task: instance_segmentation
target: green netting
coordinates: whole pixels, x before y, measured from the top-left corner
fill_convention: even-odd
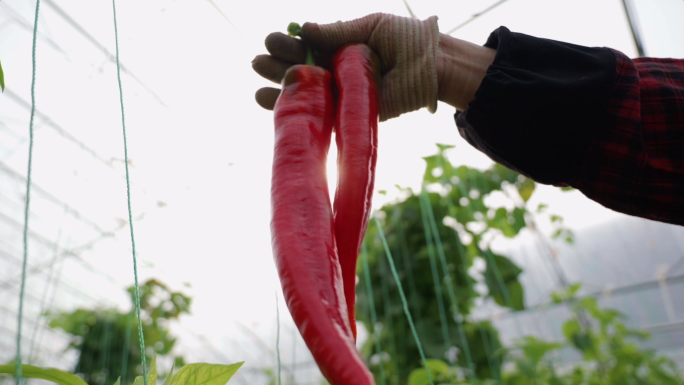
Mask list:
[[[378,232],[381,238],[390,267],[393,276],[397,285],[404,311],[420,354],[423,365],[428,375],[429,379],[431,385],[434,385],[432,375],[430,369],[427,364],[426,358],[411,315],[406,297],[405,296],[401,282],[396,270],[392,256],[380,222],[378,218],[374,217]]]
[[[371,336],[374,340],[376,352],[380,359],[379,370],[382,385],[386,385],[386,381],[384,367],[382,360],[382,351],[380,343],[380,337],[376,330],[377,320],[377,316],[376,312],[372,286],[370,276],[370,270],[368,262],[368,257],[365,242],[363,242],[361,254],[364,267],[364,273],[366,289],[368,293],[369,301],[369,311],[371,319],[372,330],[370,330]]]

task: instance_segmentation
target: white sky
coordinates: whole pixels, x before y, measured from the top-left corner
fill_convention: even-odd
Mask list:
[[[231,26],[207,1],[167,0],[142,1],[118,0],[120,60],[167,104],[165,108],[129,75],[122,75],[132,169],[134,215],[148,213],[136,226],[141,278],[157,277],[180,289],[182,282],[192,282],[193,316],[184,321],[184,328],[205,336],[232,361],[246,359],[252,367],[273,365],[275,358],[254,347],[256,343],[234,321],[247,325],[273,348],[275,339],[274,294],[279,287],[270,251],[269,218],[270,171],[272,156],[272,114],[259,108],[252,100],[255,89],[272,84],[252,73],[250,62],[254,56],[265,52],[262,41],[269,32],[285,29],[289,22],[346,20],[379,11],[409,16],[401,0],[295,1],[215,1],[235,26]],[[34,182],[75,207],[108,230],[126,222],[125,189],[121,176],[123,151],[115,65],[44,2],[40,14],[36,94],[37,108],[74,137],[96,151],[108,166],[81,151],[43,119],[38,118],[35,136]],[[516,32],[592,46],[608,46],[636,56],[620,0],[511,0],[453,34],[457,37],[480,44],[501,24]],[[376,189],[390,191],[389,197],[376,196],[376,208],[392,196],[395,184],[418,188],[423,170],[422,156],[433,154],[436,142],[456,144],[453,162],[483,168],[492,163],[460,138],[453,122],[453,108],[441,104],[436,114],[419,111],[381,124]],[[8,90],[0,96],[0,163],[25,176],[28,112],[7,95],[11,92],[30,101],[31,31],[16,20],[32,23],[34,6],[32,1],[4,0],[0,3],[0,54]],[[648,56],[684,57],[684,2],[673,0],[638,0],[636,6]],[[559,193],[555,188],[541,187],[532,202],[546,202],[575,230],[619,216],[575,193]],[[111,2],[59,1],[59,6],[111,52],[115,52]],[[126,250],[128,231],[118,231],[117,242],[104,243],[83,255],[92,265],[119,280],[121,288],[132,283],[131,258]],[[495,1],[420,1],[408,1],[419,18],[438,15],[442,32],[448,30]],[[65,270],[65,281],[124,305],[127,300],[114,284],[105,288],[101,277],[74,268]],[[39,217],[31,225],[41,227],[56,240],[55,223],[65,216],[36,204],[32,210]],[[77,226],[64,226],[60,243],[66,248],[89,236]],[[218,362],[216,357],[188,344],[188,359]],[[284,360],[290,359],[292,329],[283,330]],[[21,237],[15,229],[0,235],[18,245]],[[20,221],[20,205],[0,207]],[[290,328],[291,322],[281,297],[281,321]],[[65,306],[76,306],[65,291],[57,293]],[[20,203],[21,183],[12,186],[12,196]],[[297,361],[307,361],[300,341]],[[7,277],[15,277],[19,270],[12,264]],[[330,162],[330,180],[334,189],[334,164]],[[39,277],[28,283],[43,288]]]

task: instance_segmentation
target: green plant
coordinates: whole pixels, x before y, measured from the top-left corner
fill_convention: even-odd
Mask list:
[[[141,373],[142,368],[134,363],[140,362],[141,356],[136,317],[133,311],[125,313],[113,308],[103,309],[78,309],[72,312],[63,312],[45,315],[49,318],[49,326],[62,330],[71,336],[69,348],[79,351],[79,356],[74,372],[80,374],[90,385],[105,385],[113,373],[120,373],[124,380],[132,378]],[[148,356],[153,355],[165,356],[171,353],[176,341],[169,329],[169,321],[177,319],[182,315],[190,312],[191,298],[181,292],[171,290],[164,284],[157,280],[151,279],[140,286],[140,300],[143,334],[145,338],[145,345],[149,347]],[[134,287],[127,288],[134,305]],[[179,368],[183,362],[182,356],[177,356],[175,362]]]
[[[585,314],[589,317],[590,327],[584,327],[577,317],[567,320],[562,329],[568,344],[582,353],[584,362],[588,364],[582,368],[576,367],[573,375],[579,377],[580,372],[586,384],[684,384],[684,380],[673,361],[663,356],[658,356],[654,350],[641,348],[638,343],[651,337],[648,333],[627,327],[625,315],[613,309],[605,309],[600,307],[596,299],[592,297],[576,299],[576,293],[579,287],[575,286],[564,292],[556,293],[554,299],[562,298],[571,302],[575,314]]]
[[[200,363],[184,365],[178,372],[174,373],[172,368],[163,385],[225,385],[243,364],[243,361],[235,364],[227,365]],[[47,380],[62,385],[85,385],[86,383],[77,375],[56,369],[50,368],[42,368],[29,365],[22,365],[23,377]],[[157,384],[157,378],[156,361],[153,357],[147,376],[147,384],[152,385]],[[0,374],[14,374],[15,370],[15,365],[0,365]],[[142,376],[137,376],[132,385],[142,385],[144,382]],[[121,377],[113,385],[122,385]]]
[[[549,352],[563,348],[563,343],[553,343],[544,341],[531,336],[527,336],[515,342],[513,346],[509,348],[501,350],[498,354],[507,355],[509,360],[514,366],[513,370],[503,374],[503,380],[504,384],[509,385],[544,384],[555,385],[559,385],[564,383],[558,376],[553,360],[548,355]]]
[[[548,384],[553,385],[584,385],[625,384],[654,385],[665,384],[680,385],[684,382],[673,361],[662,356],[658,356],[654,350],[641,348],[637,342],[648,338],[648,333],[628,328],[625,324],[626,319],[624,315],[612,309],[601,308],[594,297],[576,298],[580,285],[576,284],[550,295],[554,303],[568,303],[572,306],[575,316],[565,322],[562,328],[566,340],[562,343],[551,343],[531,337],[525,337],[515,343],[513,347],[500,351],[513,366],[513,370],[503,374],[504,385]],[[569,348],[581,353],[583,361],[574,365],[563,365],[550,357],[550,353],[561,348]],[[585,317],[584,321],[580,322],[580,316]]]
[[[462,368],[470,379],[468,353],[479,379],[498,377],[500,361],[492,354],[501,348],[497,332],[489,322],[471,322],[468,317],[478,297],[484,295],[474,289],[477,282],[487,287],[486,296],[501,306],[517,310],[524,309],[524,290],[518,279],[522,270],[506,256],[494,253],[488,245],[495,236],[514,237],[527,226],[525,206],[497,207],[488,204],[487,196],[514,188],[525,203],[530,198],[535,188],[534,182],[500,165],[482,171],[464,166],[456,167],[447,160],[446,153],[452,146],[439,145],[437,154],[425,158],[426,167],[423,179],[427,191],[415,192],[410,189],[401,189],[403,196],[399,201],[381,207],[379,215],[384,221],[383,228],[402,283],[406,291],[418,332],[428,357],[436,359],[446,359]],[[376,330],[361,350],[379,382],[379,370],[382,365],[389,383],[406,383],[409,373],[421,365],[417,346],[411,337],[399,299],[396,284],[390,277],[384,249],[379,239],[377,227],[371,224],[364,239],[368,250],[369,270],[359,264],[357,274],[370,274],[374,302],[379,314],[377,325],[372,325],[369,310],[369,293],[359,284],[357,298],[357,318],[364,323],[367,330]],[[381,354],[375,351],[375,338],[380,338]],[[483,271],[473,272],[473,265],[477,260]]]
[[[580,286],[576,284],[551,296],[555,303],[571,302],[576,314],[586,314],[589,326],[582,326],[576,316],[566,321],[563,326],[566,342],[547,342],[531,336],[524,337],[515,342],[512,346],[498,350],[496,354],[502,358],[510,369],[502,373],[501,384],[508,385],[682,385],[684,382],[674,362],[667,358],[657,355],[655,351],[641,348],[636,342],[649,337],[647,333],[627,328],[624,323],[626,317],[613,309],[602,309],[594,298],[589,297],[578,299],[574,297]],[[430,360],[429,367],[435,379],[435,384],[456,384],[465,383],[458,367],[449,367],[444,361]],[[552,352],[564,349],[573,349],[582,354],[583,361],[573,365],[563,364],[553,357]],[[425,385],[429,384],[425,370],[421,368],[412,371],[409,377],[408,385]],[[489,384],[493,381],[486,380],[481,384]]]

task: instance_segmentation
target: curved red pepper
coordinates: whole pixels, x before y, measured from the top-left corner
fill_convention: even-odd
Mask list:
[[[375,382],[356,349],[349,326],[339,264],[334,237],[333,220],[326,177],[326,160],[331,138],[334,116],[334,106],[330,73],[320,67],[297,65],[288,70],[282,84],[282,90],[274,108],[275,130],[275,144],[271,192],[272,214],[271,228],[273,252],[286,303],[303,338],[326,379],[333,385],[371,385]]]
[[[335,236],[342,272],[348,315],[354,338],[356,338],[355,305],[356,267],[361,244],[366,230],[371,209],[377,155],[378,127],[378,92],[375,80],[377,72],[377,59],[369,47],[361,44],[343,46],[334,56],[332,63],[335,82],[339,93],[338,112],[336,123],[336,141],[338,149],[338,183],[334,203]]]

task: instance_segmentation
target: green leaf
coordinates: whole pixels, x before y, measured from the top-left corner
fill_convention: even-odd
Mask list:
[[[112,385],[120,385],[121,379],[121,377],[118,377],[117,381]]]
[[[87,383],[74,374],[51,368],[42,368],[30,365],[22,365],[22,373],[23,377],[41,379],[53,382],[62,385],[87,385]],[[0,374],[9,374],[14,375],[16,370],[16,365],[0,365]]]
[[[526,225],[525,216],[526,210],[522,208],[516,207],[513,211],[513,219],[514,221],[513,226],[515,230],[516,234],[522,229],[527,226]]]
[[[491,253],[493,261],[487,260],[487,266],[485,272],[485,281],[488,287],[490,294],[497,304],[517,310],[524,310],[524,290],[518,279],[522,271],[519,267],[508,258]],[[503,281],[505,288],[501,287],[495,268],[498,268],[500,276]],[[508,303],[504,289],[508,292],[510,303]],[[495,266],[490,263],[494,262]]]
[[[531,336],[526,336],[516,345],[521,348],[525,355],[528,358],[535,363],[539,362],[543,357],[548,352],[562,348],[564,344],[556,343],[550,343],[536,338]]]
[[[240,362],[231,365],[227,365],[200,363],[190,364],[183,366],[173,377],[168,385],[225,385],[230,379],[245,362]]]
[[[569,342],[579,350],[585,353],[590,353],[593,349],[593,342],[592,335],[582,330],[582,327],[577,319],[571,319],[564,324],[562,329],[564,334]]]
[[[175,362],[174,362],[165,380],[164,385],[166,385],[170,384],[172,379],[174,376]]]
[[[519,185],[518,191],[522,199],[526,202],[529,200],[533,193],[536,187],[536,186],[535,182],[531,179],[527,178],[525,178],[523,182]]]
[[[562,328],[562,330],[567,340],[572,343],[572,339],[575,334],[576,333],[581,332],[582,329],[580,324],[579,323],[576,319],[572,319],[565,322]]]
[[[561,290],[551,293],[551,297],[553,302],[557,304],[574,299],[576,298],[576,294],[581,288],[581,283],[576,283],[571,285],[566,289]]]
[[[448,364],[440,360],[436,359],[426,359],[425,364],[431,372],[432,375],[435,376],[444,374],[448,373],[449,368]]]
[[[156,359],[156,355],[152,357],[151,361],[151,365],[147,376],[148,380],[148,385],[155,385],[157,382],[157,374]]]
[[[449,367],[446,363],[440,360],[436,359],[426,359],[425,365],[430,371],[433,381],[437,377],[448,373]],[[430,385],[430,377],[427,372],[424,368],[420,368],[412,371],[409,376],[408,385]]]
[[[156,358],[157,357],[153,357],[151,360],[151,364],[147,374],[147,384],[150,385],[155,385],[157,381]],[[144,380],[142,376],[137,376],[134,381],[132,385],[144,385]]]
[[[572,299],[574,296],[581,288],[581,283],[577,283],[570,285],[568,289],[568,292]]]
[[[515,280],[507,283],[506,285],[508,290],[513,310],[525,310],[524,299],[524,289],[519,281]]]
[[[431,155],[433,156],[424,157],[426,164],[425,172],[423,178],[424,182],[433,183],[440,181],[442,177],[435,177],[432,171],[439,167],[438,160],[439,155]]]
[[[1,61],[0,63],[0,87],[2,90],[2,92],[4,92],[5,86],[4,77],[4,73],[3,71]]]
[[[437,143],[436,145],[439,149],[440,153],[450,149],[452,149],[456,147],[455,145],[448,145]]]

